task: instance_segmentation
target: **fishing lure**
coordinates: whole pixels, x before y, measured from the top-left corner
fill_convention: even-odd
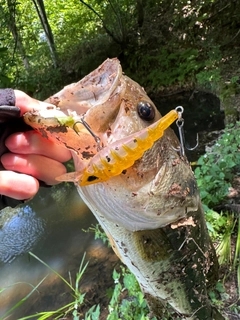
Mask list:
[[[57,178],[60,181],[71,181],[77,183],[81,186],[85,186],[96,183],[106,181],[112,177],[119,175],[125,170],[132,166],[136,160],[140,159],[145,151],[151,148],[155,141],[156,141],[163,136],[164,132],[173,122],[179,118],[178,106],[175,110],[172,110],[159,120],[151,125],[137,132],[115,142],[102,149],[94,156],[83,170],[66,174]]]

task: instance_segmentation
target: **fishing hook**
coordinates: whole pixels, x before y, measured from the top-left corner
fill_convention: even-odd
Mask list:
[[[198,147],[199,143],[199,138],[197,133],[196,144],[194,147],[190,148],[186,147],[185,140],[184,132],[183,128],[184,124],[184,120],[182,116],[184,109],[182,106],[179,106],[174,109],[178,112],[178,119],[176,122],[176,126],[177,124],[179,134],[180,146],[178,149],[174,148],[173,149],[178,152],[179,152],[181,156],[185,156],[185,149],[192,151],[196,149]]]
[[[95,134],[92,130],[88,124],[84,119],[84,115],[82,118],[74,123],[72,129],[73,127],[73,129],[78,135],[78,132],[76,128],[75,129],[76,124],[80,123],[81,124],[86,128],[93,137],[95,140],[97,144],[98,148],[98,150],[101,150],[102,148],[100,142],[101,144],[101,142],[100,138],[96,135]]]

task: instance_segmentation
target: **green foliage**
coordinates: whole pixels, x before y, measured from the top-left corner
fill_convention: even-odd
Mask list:
[[[238,220],[234,218],[234,214],[229,214],[231,213],[225,212],[220,214],[213,210],[206,208],[206,219],[207,227],[210,233],[211,237],[216,244],[216,251],[218,259],[220,265],[224,264],[229,266],[229,270],[237,269],[238,285],[240,289],[240,277],[239,279],[240,271],[239,257],[240,257],[239,251],[240,231],[240,226],[237,232],[237,241],[235,249],[234,257],[232,257],[232,243],[233,239],[232,238],[234,234],[236,224]]]
[[[160,89],[170,86],[192,84],[196,83],[208,88],[214,87],[221,79],[222,62],[230,60],[230,54],[226,53],[225,42],[231,42],[233,51],[235,50],[234,43],[238,29],[239,11],[235,1],[229,3],[225,0],[220,2],[210,0],[194,2],[174,1],[170,7],[168,0],[156,1],[144,1],[122,0],[101,1],[97,0],[88,1],[70,0],[66,2],[59,0],[55,1],[45,0],[44,4],[47,17],[53,35],[57,54],[58,68],[54,68],[48,42],[32,0],[17,2],[0,0],[0,25],[1,29],[0,42],[0,86],[16,86],[40,99],[44,99],[68,83],[78,80],[95,68],[108,57],[118,56],[121,60],[125,72],[143,85],[149,88]],[[11,14],[14,6],[14,20]],[[226,88],[225,93],[230,90]]]
[[[216,251],[219,258],[219,264],[225,264],[223,263],[229,264],[233,262],[232,257],[231,238],[234,233],[236,223],[236,219],[235,219],[233,214],[226,212],[220,214],[213,210],[206,208],[206,214],[207,226],[212,238],[217,243]],[[236,249],[233,267],[235,268],[237,266],[237,262],[239,255],[239,249],[236,244]],[[238,238],[240,237],[240,233],[238,231]]]
[[[232,239],[237,221],[233,214],[226,212],[220,214],[211,209],[213,207],[223,203],[225,201],[234,176],[238,174],[240,167],[240,154],[239,150],[240,146],[240,124],[238,121],[235,126],[228,126],[220,137],[213,146],[211,151],[200,157],[197,163],[199,165],[195,170],[195,174],[200,191],[200,195],[203,203],[206,216],[206,221],[208,229],[213,239],[217,244],[216,250],[220,264],[227,264],[231,270],[237,269],[238,289],[240,294],[240,265],[239,261],[240,251],[240,218],[238,218],[238,225],[237,238],[234,256],[232,258]]]
[[[220,50],[218,46],[216,46],[207,52],[206,60],[205,58],[204,63],[204,67],[201,71],[196,74],[196,78],[197,82],[201,87],[205,87],[207,89],[212,89],[212,90],[216,89],[216,88],[219,83],[221,79],[221,73],[220,62],[222,58],[222,55]]]
[[[60,69],[54,69],[52,65],[47,66],[47,65],[40,68],[38,64],[37,66],[30,67],[28,71],[24,71],[15,79],[14,83],[14,87],[24,91],[31,95],[40,100],[44,100],[62,88],[64,84],[62,72]]]
[[[8,77],[7,73],[8,68],[6,63],[8,51],[8,48],[3,46],[2,45],[1,41],[2,39],[0,37],[0,88],[3,87],[10,87],[11,85],[11,79]]]
[[[219,308],[223,307],[223,301],[221,300],[226,300],[227,296],[224,286],[222,282],[218,281],[215,286],[214,290],[213,290],[209,292],[209,296],[213,304],[217,306]],[[219,300],[219,295],[221,295],[225,298],[223,299]]]
[[[224,314],[226,310],[225,308],[225,304],[229,305],[229,297],[228,293],[227,293],[223,282],[222,281],[218,281],[216,284],[215,288],[209,292],[209,296],[212,302],[212,304],[218,308],[218,310]],[[227,318],[227,319],[231,319],[234,318],[238,319],[240,314],[240,306],[237,304],[239,303],[235,303],[229,306],[229,310],[232,315],[231,318]]]
[[[238,222],[238,226],[237,237],[236,244],[235,255],[233,263],[233,267],[236,268],[238,263],[238,282],[240,285],[240,217],[239,215]],[[240,293],[239,291],[239,295],[240,297]]]
[[[233,76],[230,80],[229,82],[225,83],[223,87],[221,89],[220,99],[223,101],[225,101],[225,100],[233,95],[239,94],[240,92],[240,86],[238,82],[239,80],[239,76]]]
[[[240,165],[240,155],[239,151],[240,143],[240,123],[238,122],[235,127],[231,126],[228,126],[222,136],[216,142],[211,151],[200,157],[197,163],[198,166],[195,170],[195,174],[200,191],[202,201],[206,206],[211,207],[215,206],[221,203],[226,197],[233,178],[234,174]]]
[[[141,83],[145,86],[150,87],[154,89],[158,89],[172,86],[177,84],[181,86],[185,85],[186,83],[191,84],[195,83],[207,89],[216,89],[217,85],[221,80],[221,70],[219,64],[221,60],[221,52],[217,46],[211,50],[204,53],[199,49],[190,47],[188,48],[173,48],[165,47],[158,50],[158,54],[144,53],[140,51],[129,57],[129,68],[126,72],[130,74],[137,81]]]
[[[105,245],[106,243],[108,247],[111,247],[110,242],[106,234],[103,230],[99,224],[95,224],[97,225],[93,225],[86,230],[83,229],[84,232],[94,232],[95,241],[97,239],[101,239]]]
[[[232,257],[231,238],[234,231],[236,220],[234,219],[234,215],[232,214],[225,213],[226,218],[225,223],[225,224],[219,231],[218,236],[220,241],[219,242],[216,249],[216,252],[219,258],[219,260],[218,258],[220,264],[229,264],[229,266],[232,262]]]
[[[198,59],[199,53],[197,49],[189,48],[177,51],[172,52],[165,48],[162,48],[159,53],[159,55],[153,56],[145,54],[138,58],[138,60],[133,57],[129,57],[130,63],[130,68],[133,70],[139,69],[139,65],[141,69],[137,71],[138,78],[137,80],[147,86],[150,86],[154,88],[162,87],[166,87],[172,85],[176,83],[183,84],[187,81],[193,81],[197,71],[203,67],[203,63]]]
[[[205,207],[206,216],[207,224],[208,229],[211,234],[212,239],[215,241],[220,241],[225,233],[228,231],[229,225],[230,224],[231,225],[230,221],[232,221],[232,216],[226,213],[222,213],[220,214],[217,212],[208,208],[209,207]]]
[[[149,320],[148,314],[149,310],[143,294],[140,289],[139,285],[135,277],[132,273],[126,269],[122,267],[121,273],[118,273],[115,269],[113,273],[113,277],[115,284],[114,290],[111,295],[111,298],[108,309],[109,309],[109,314],[106,320],[117,320],[121,319],[130,320]],[[127,296],[125,295],[127,290]]]
[[[84,320],[99,320],[100,314],[100,307],[99,305],[95,306],[96,305],[92,306],[85,314],[85,316]],[[74,314],[74,319],[72,320],[80,320],[77,314],[77,313],[76,309],[74,312],[76,311],[76,316],[74,313],[73,316]]]

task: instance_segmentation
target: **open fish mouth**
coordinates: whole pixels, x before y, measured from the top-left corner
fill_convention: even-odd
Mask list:
[[[86,162],[98,152],[98,145],[95,139],[79,120],[85,114],[85,119],[91,129],[99,134],[106,131],[109,125],[115,118],[118,111],[125,84],[122,80],[122,71],[119,62],[108,59],[93,72],[78,82],[65,87],[61,91],[47,99],[46,102],[51,104],[48,109],[34,112],[29,112],[24,115],[24,121],[40,133],[44,137],[58,144],[61,144],[75,152],[82,161]],[[73,124],[77,122],[76,126],[73,129]],[[52,108],[54,104],[57,108]]]

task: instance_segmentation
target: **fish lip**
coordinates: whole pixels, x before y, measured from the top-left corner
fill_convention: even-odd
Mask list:
[[[105,60],[103,64],[99,66],[96,70],[89,74],[89,76],[96,73],[96,77],[92,76],[94,78],[90,82],[90,86],[96,89],[96,94],[93,89],[92,93],[94,97],[94,105],[90,106],[88,111],[93,108],[97,108],[100,105],[104,103],[117,93],[115,93],[116,89],[121,85],[122,69],[119,60],[115,59],[109,59]],[[88,76],[79,81],[79,85],[83,80],[83,86],[85,81],[88,81]],[[98,103],[99,95],[101,98]],[[110,80],[113,79],[113,82]]]
[[[86,112],[84,116],[85,120],[97,136],[102,134],[108,130],[110,125],[114,122],[119,112],[120,107],[122,99],[125,93],[126,87],[126,82],[125,78],[122,73],[122,69],[118,60],[118,64],[115,64],[115,68],[112,72],[104,74],[104,78],[113,79],[112,83],[110,79],[109,84],[110,84],[108,88],[104,87],[104,92],[102,93],[99,101],[94,101],[94,105],[91,106]]]
[[[77,122],[84,116],[85,120],[96,135],[107,130],[111,121],[114,120],[119,111],[120,103],[123,93],[125,90],[125,80],[123,78],[121,65],[118,59],[114,58],[115,59],[107,59],[96,69],[79,81],[71,85],[67,86],[44,102],[48,103],[52,103],[51,107],[31,112],[37,117],[37,116],[45,118],[46,123],[56,122],[56,117],[70,116]],[[31,113],[27,114],[30,116]],[[25,119],[27,115],[25,114]]]
[[[117,58],[105,60],[99,67],[91,72],[79,81],[66,86],[62,90],[46,99],[45,103],[51,104],[52,108],[56,110],[61,110],[66,115],[70,115],[74,114],[81,116],[84,114],[89,113],[90,110],[95,109],[102,105],[106,104],[109,100],[113,99],[114,95],[121,93],[122,87],[118,89],[121,85],[122,69],[120,62]],[[47,118],[47,111],[46,116]]]

